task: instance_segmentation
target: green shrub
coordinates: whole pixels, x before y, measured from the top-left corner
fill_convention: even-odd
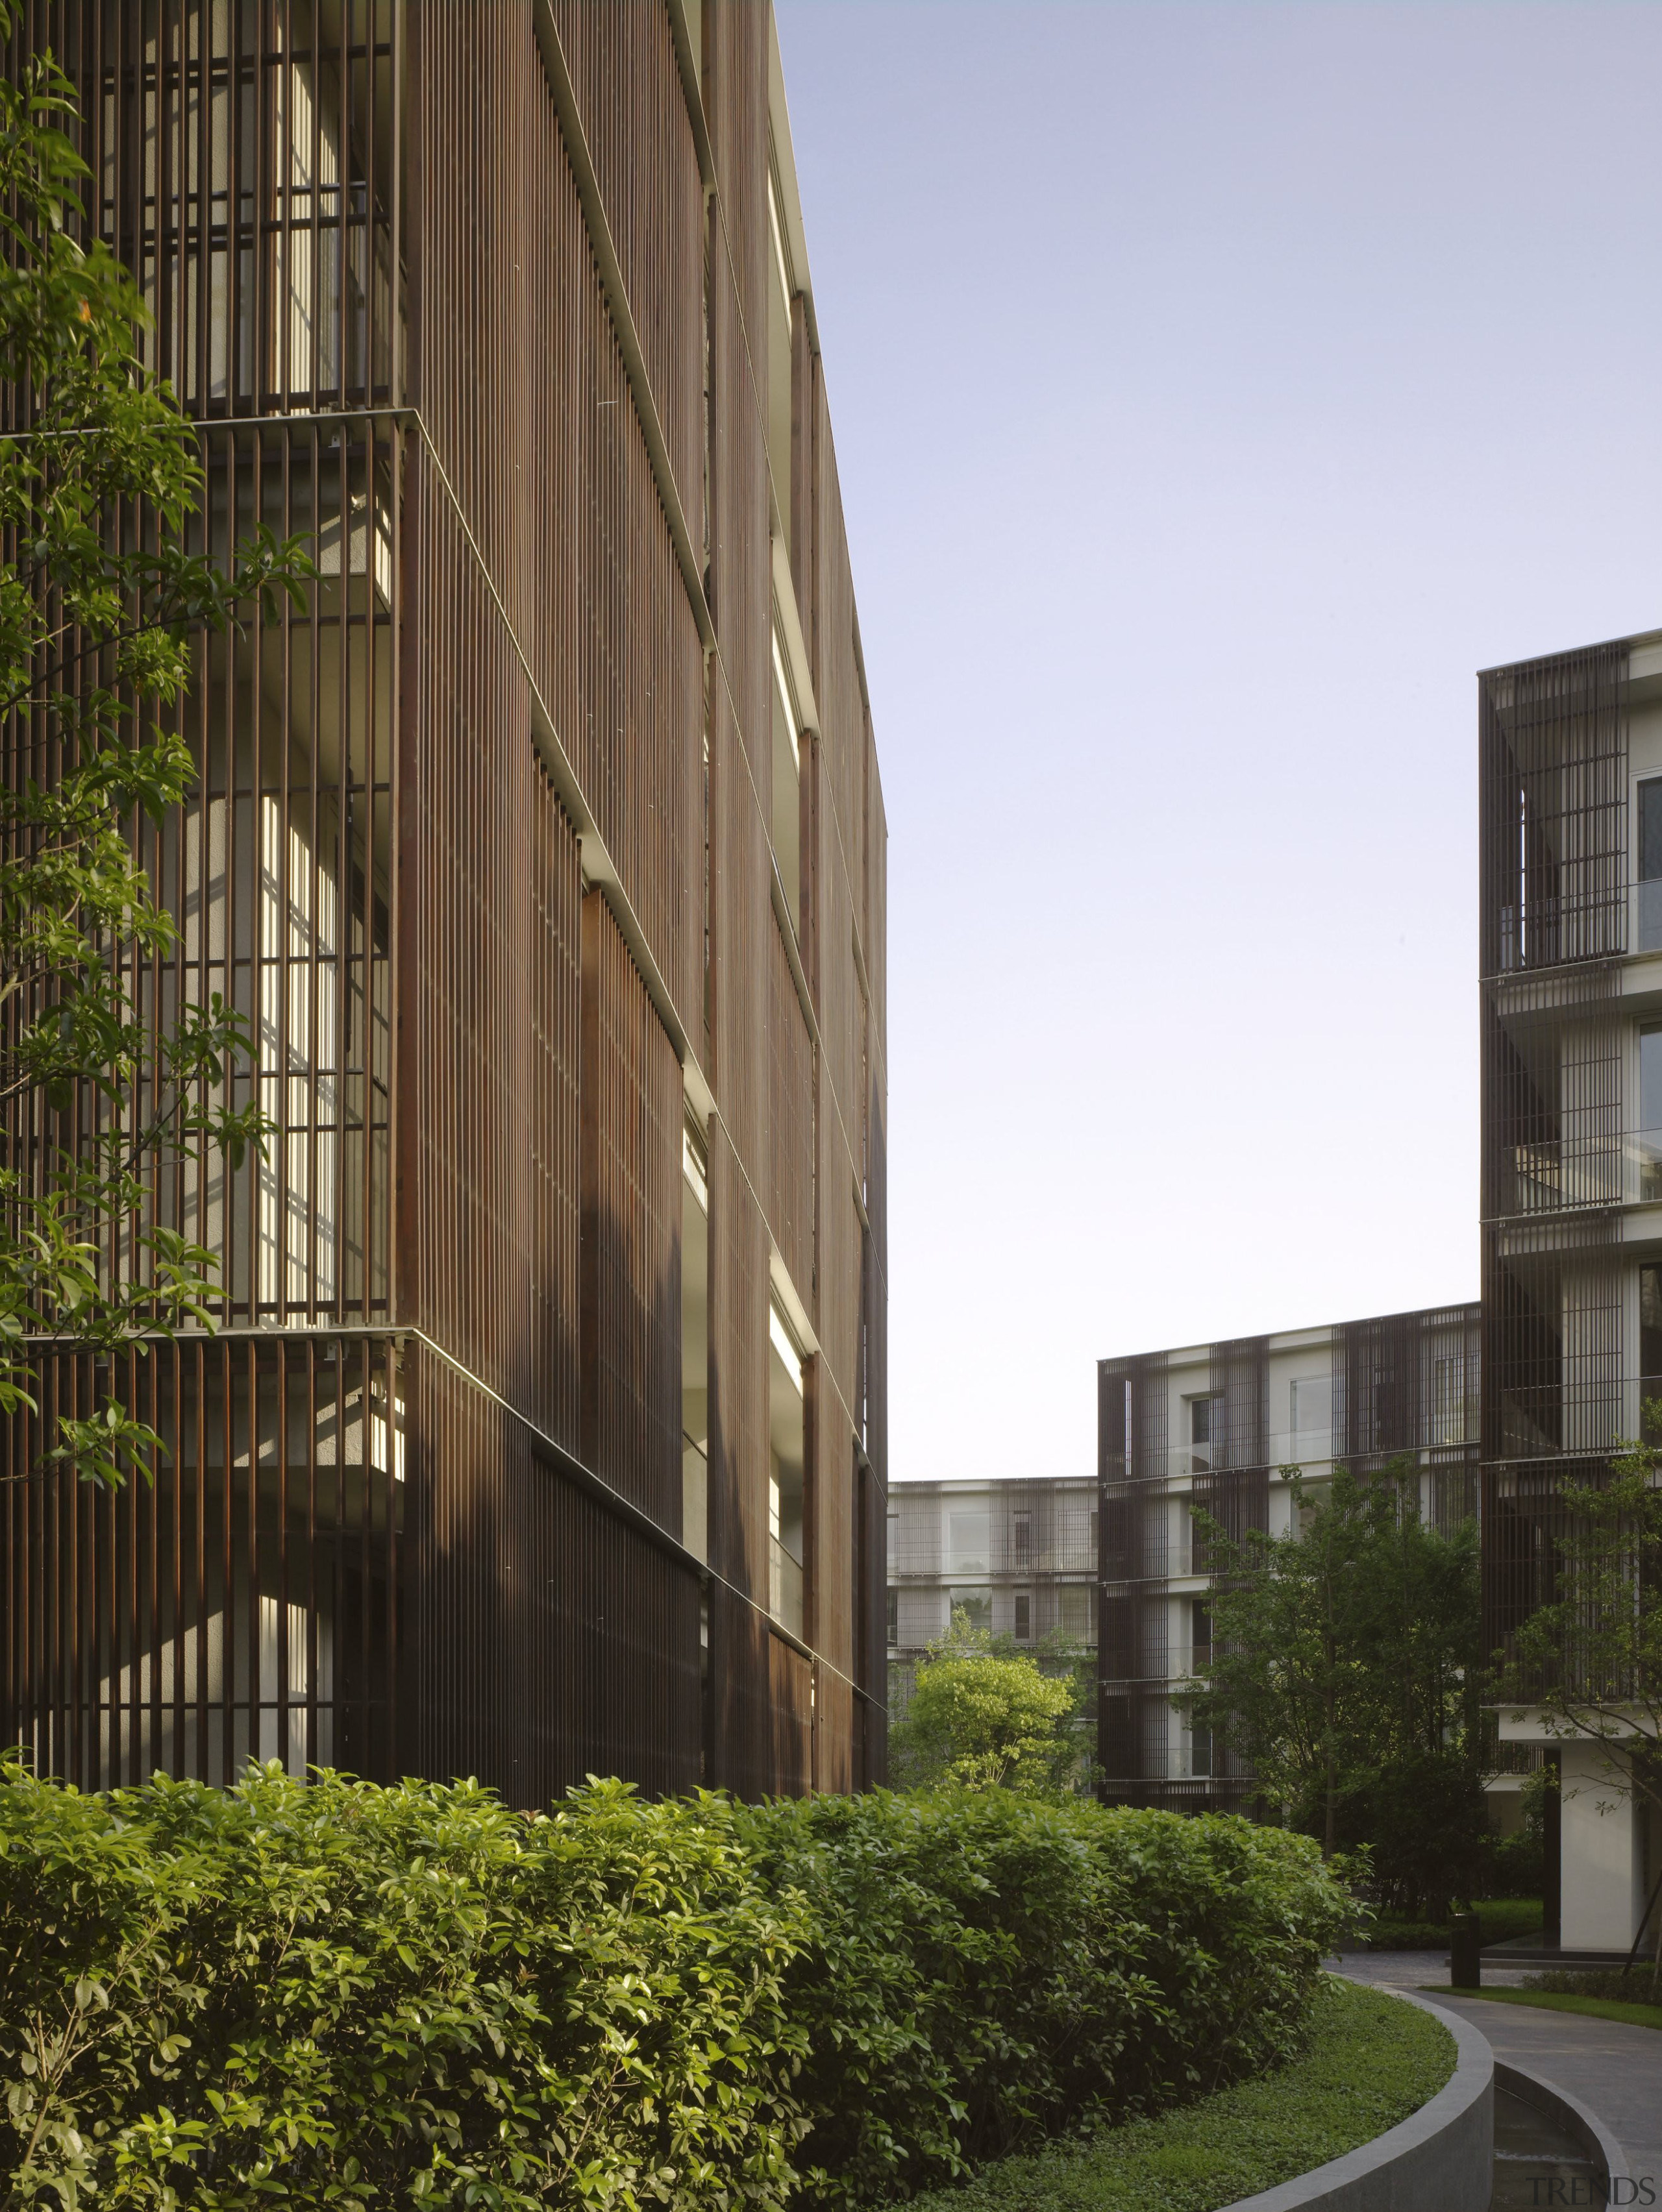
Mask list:
[[[776,2208],[795,2191],[839,2207],[906,2193],[1090,2113],[1149,2112],[1276,2062],[1298,2047],[1345,1901],[1305,1838],[1227,1819],[1196,1820],[965,1790],[738,1806],[718,1796],[648,1805],[618,1783],[593,1783],[546,1817],[526,1820],[472,1784],[374,1787],[326,1773],[308,1786],[266,1768],[228,1791],[166,1781],[94,1796],[37,1782],[13,1764],[0,1781],[0,2202],[250,2208],[275,2197],[341,2208],[393,2206]]]
[[[1528,1990],[1562,1996],[1574,1996],[1633,2004],[1656,2005],[1659,1998],[1659,1979],[1652,1959],[1645,1956],[1630,1969],[1623,1966],[1587,1969],[1554,1970],[1525,1976],[1521,1987]]]
[[[801,1937],[794,1918],[758,1892],[723,1802],[642,1804],[615,1783],[577,1793],[551,1818],[527,1821],[472,1785],[376,1788],[326,1775],[311,1787],[267,1769],[228,1791],[163,1781],[97,1797],[35,1782],[13,1765],[0,1789],[0,2074],[9,2101],[0,2167],[13,2204],[96,2192],[101,2204],[254,2206],[282,2194],[307,2203],[479,2203],[504,2207],[782,2202],[795,2117],[788,2084],[803,2039],[781,2008],[782,1977]]]
[[[778,1802],[734,1815],[771,1889],[806,1899],[811,1937],[787,1976],[792,2015],[807,2028],[810,2055],[798,2089],[810,2126],[800,2157],[816,2198],[849,2204],[911,2191],[1095,2110],[1116,2116],[1160,2107],[1285,2058],[1300,2045],[1324,1955],[1335,1943],[1347,1906],[1309,1839],[1242,1821],[1025,1800],[1001,1791],[949,1791]]]

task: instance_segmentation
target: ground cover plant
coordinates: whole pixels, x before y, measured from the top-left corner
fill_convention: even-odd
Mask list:
[[[476,2203],[503,2208],[850,2204],[904,2196],[1093,2112],[1120,2118],[1205,2093],[1298,2051],[1347,1903],[1308,1839],[1246,1824],[953,1790],[740,1807],[716,1796],[647,1805],[618,1783],[597,1783],[533,1820],[470,1784],[376,1787],[326,1774],[308,1786],[267,1767],[228,1791],[170,1781],[92,1796],[36,1780],[14,1762],[0,1781],[0,2203],[247,2207],[277,2199],[343,2207]]]
[[[1539,1899],[1497,1899],[1480,1900],[1471,1907],[1479,1918],[1482,1944],[1489,1945],[1540,1930],[1543,1923],[1543,1906]],[[1452,1940],[1452,1927],[1446,1920],[1411,1921],[1380,1915],[1369,1923],[1366,1934],[1367,1948],[1375,1950],[1409,1950],[1444,1947]]]
[[[1444,2086],[1454,2069],[1455,2045],[1447,2029],[1429,2013],[1385,1993],[1334,1979],[1329,1980],[1314,2002],[1309,2049],[1284,2065],[1163,2114],[1068,2137],[1040,2150],[993,2163],[958,2188],[926,2193],[916,2201],[917,2212],[1213,2212],[1342,2155],[1409,2117]]]

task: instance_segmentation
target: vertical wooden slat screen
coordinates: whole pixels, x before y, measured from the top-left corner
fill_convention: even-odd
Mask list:
[[[814,1239],[814,1074],[813,1046],[797,995],[785,946],[776,921],[768,932],[770,1073],[770,1228],[790,1276],[805,1304],[813,1300],[815,1273]]]
[[[600,11],[588,0],[557,0],[551,10],[572,74],[583,125],[669,452],[674,477],[695,544],[703,543],[703,381],[701,349],[687,338],[702,326],[703,194],[697,147],[679,76],[668,9],[654,0],[624,0]]]
[[[229,1782],[252,1758],[277,1759],[296,1775],[315,1762],[390,1771],[397,1727],[397,1595],[405,1510],[400,1362],[385,1338],[318,1336],[303,1339],[192,1340],[121,1358],[112,1376],[88,1358],[64,1355],[41,1363],[38,1417],[21,1413],[7,1425],[13,1465],[34,1466],[62,1415],[86,1416],[113,1388],[164,1440],[150,1475],[110,1496],[54,1472],[6,1485],[0,1498],[9,1575],[0,1669],[6,1741],[22,1743],[40,1770],[91,1789],[144,1779],[156,1766]]]
[[[748,775],[743,745],[723,694],[716,694],[712,735],[716,1079],[723,1125],[755,1192],[766,1189],[767,1176],[769,951],[776,924],[768,902],[769,848]]]
[[[766,1603],[769,1582],[769,1284],[766,1225],[731,1145],[720,1131],[711,1144],[709,1164],[709,1247],[710,1377],[709,1482],[711,1565],[737,1591]]]
[[[401,1771],[432,1774],[478,1772],[521,1806],[540,1806],[589,1772],[620,1772],[654,1794],[697,1786],[701,1759],[698,1580],[570,1484],[539,1451],[527,1426],[425,1350],[411,1353],[412,1480],[420,1500],[419,1543],[424,1566],[409,1601]]]
[[[276,1132],[263,1161],[155,1175],[147,1203],[222,1256],[219,1339],[159,1346],[124,1379],[66,1354],[43,1364],[42,1410],[9,1435],[1,1723],[50,1770],[95,1784],[164,1765],[222,1782],[258,1753],[372,1773],[475,1771],[528,1805],[596,1770],[651,1788],[843,1789],[880,1775],[883,1686],[859,1623],[880,1615],[883,1525],[868,1396],[880,1370],[880,997],[879,796],[823,383],[804,297],[793,301],[789,565],[822,727],[803,732],[801,937],[786,938],[772,902],[774,569],[767,418],[770,23],[759,0],[704,0],[698,68],[715,189],[709,200],[668,6],[646,0],[26,0],[10,58],[51,45],[82,88],[91,224],[133,267],[155,316],[150,349],[203,432],[202,546],[221,558],[258,522],[305,539],[320,568],[300,608],[203,648],[180,716],[200,770],[182,815],[137,848],[180,921],[177,950],[131,980],[154,1023],[217,989],[247,1016],[259,1054],[233,1095],[260,1100]],[[776,1268],[808,1322],[807,1649],[769,1615],[769,1328]],[[680,1151],[694,1101],[709,1149],[709,1565],[680,1551]],[[120,1387],[170,1444],[154,1485],[98,1499],[40,1468],[56,1421]],[[50,732],[15,722],[3,734],[9,776],[56,773]],[[97,1127],[90,1098],[58,1126],[9,1129],[21,1159]],[[711,1725],[701,1722],[700,1606],[709,1613]]]
[[[682,1181],[682,1080],[674,1054],[604,898],[591,891],[583,906],[581,1389],[581,1456],[587,1466],[677,1537],[681,1530],[680,1219]]]

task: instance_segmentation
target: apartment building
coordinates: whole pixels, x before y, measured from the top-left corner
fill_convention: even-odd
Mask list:
[[[929,1645],[947,1635],[953,1612],[963,1611],[972,1627],[1046,1652],[1094,1647],[1097,1632],[1098,1486],[1087,1477],[898,1482],[888,1492],[887,1641],[891,1717],[903,1716],[920,1661]]]
[[[1099,1753],[1109,1801],[1196,1811],[1245,1811],[1255,1788],[1241,1761],[1174,1708],[1173,1692],[1209,1665],[1213,1573],[1192,1510],[1201,1508],[1236,1541],[1252,1528],[1285,1534],[1293,1524],[1289,1468],[1317,1484],[1339,1462],[1363,1474],[1409,1454],[1419,1462],[1421,1511],[1428,1522],[1447,1529],[1478,1510],[1481,1308],[1470,1304],[1103,1360],[1098,1364],[1100,1516]]]
[[[1643,1401],[1662,1395],[1662,631],[1486,671],[1480,678],[1483,1559],[1488,1643],[1501,1649],[1533,1608],[1555,1592],[1565,1482],[1598,1480],[1620,1443],[1644,1431]],[[1591,1747],[1552,1738],[1532,1710],[1501,1711],[1501,1737],[1562,1765],[1558,1833],[1560,1934],[1566,1950],[1627,1952],[1662,1859],[1659,1825],[1611,1781]]]
[[[767,0],[24,0],[9,58],[51,46],[79,87],[91,223],[139,276],[154,313],[153,356],[202,429],[204,541],[219,556],[257,523],[307,541],[319,569],[303,611],[204,647],[182,718],[201,769],[185,814],[141,847],[181,926],[176,953],[142,981],[158,1012],[220,991],[251,1023],[259,1058],[243,1084],[276,1125],[265,1158],[157,1180],[155,1208],[220,1256],[219,1328],[102,1372],[76,1356],[42,1357],[40,1415],[12,1428],[1,1506],[0,1738],[84,1786],[169,1771],[229,1780],[251,1756],[388,1776],[473,1774],[528,1806],[598,1771],[663,1792],[710,1782],[745,1793],[859,1788],[886,1771],[886,823],[778,45]],[[166,1439],[151,1481],[98,1498],[42,1467],[56,1420],[115,1392]],[[7,772],[42,773],[29,732],[12,731]]]

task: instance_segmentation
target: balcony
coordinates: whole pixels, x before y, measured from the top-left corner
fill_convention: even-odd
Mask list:
[[[1512,1147],[1504,1154],[1500,1211],[1504,1215],[1531,1214],[1580,1208],[1662,1203],[1662,1129],[1629,1131],[1604,1137],[1549,1139]]]
[[[1501,1388],[1500,1393],[1501,1458],[1544,1461],[1609,1455],[1638,1437],[1649,1443],[1662,1443],[1662,1424],[1646,1417],[1646,1406],[1662,1400],[1662,1374],[1629,1376],[1599,1370],[1604,1362],[1568,1364],[1566,1372]]]

